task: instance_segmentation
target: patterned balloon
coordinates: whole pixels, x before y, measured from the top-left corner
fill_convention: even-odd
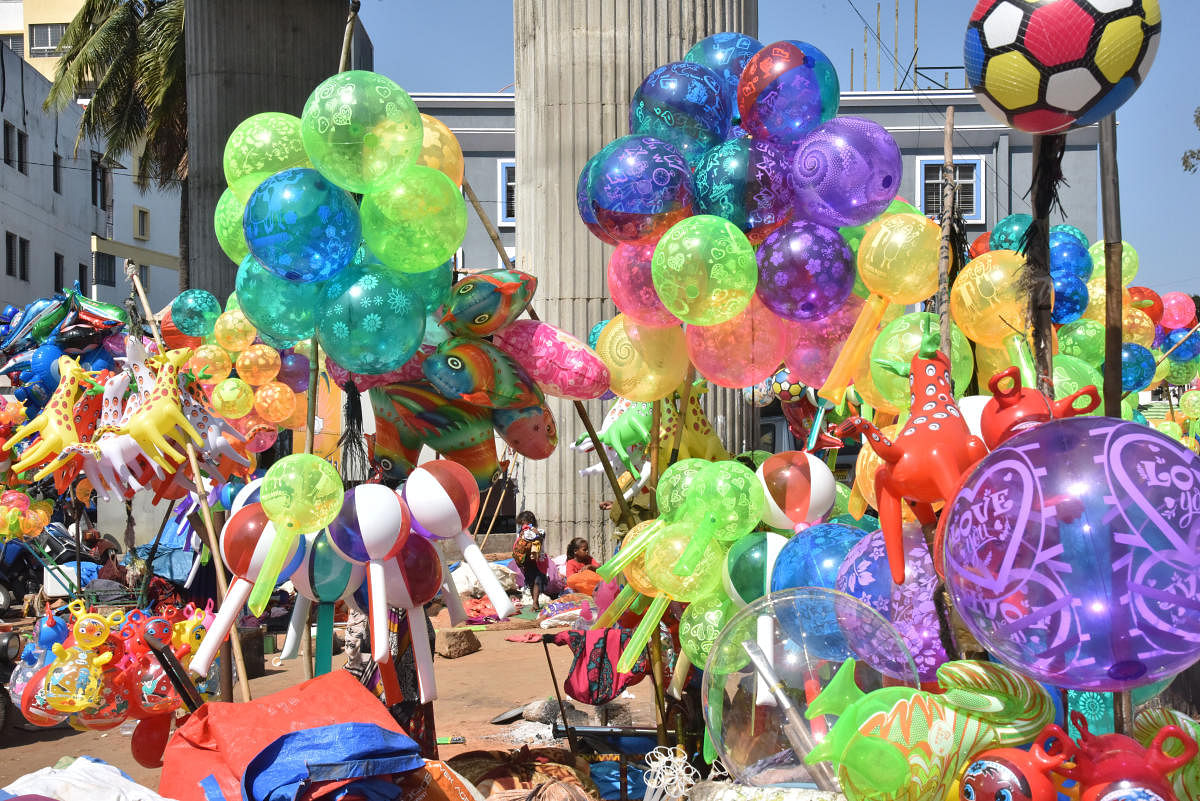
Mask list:
[[[354,70],[333,75],[316,87],[306,102],[301,117],[301,132],[306,151],[317,169],[332,182],[349,191],[363,194],[385,190],[397,182],[401,170],[414,163],[422,148],[423,136],[421,116],[415,104],[406,92],[389,78],[373,72]]]
[[[380,261],[393,268],[408,273],[419,273],[434,269],[453,256],[462,243],[467,227],[466,207],[461,191],[454,181],[438,170],[420,165],[413,165],[399,171],[394,182],[387,189],[365,195],[361,207],[363,240]]]
[[[425,309],[413,293],[406,288],[401,278],[388,271],[373,271],[352,265],[328,283],[322,295],[318,311],[316,331],[320,344],[333,360],[350,371],[369,374],[385,373],[398,368],[412,357],[421,343],[425,328]]]
[[[221,305],[210,292],[202,289],[190,289],[182,292],[171,303],[171,318],[179,332],[192,337],[206,337],[212,334],[214,326],[221,312]]]
[[[1139,268],[1139,257],[1135,248],[1128,242],[1122,240],[1121,259],[1121,281],[1123,285],[1129,285],[1136,276]],[[1101,240],[1091,244],[1088,250],[1093,266],[1093,271],[1104,272],[1106,267],[1105,242]]]
[[[265,112],[250,116],[237,125],[227,140],[223,156],[223,168],[226,182],[238,200],[244,204],[257,186],[272,175],[292,168],[311,167],[301,136],[301,119],[292,115],[279,112]]]
[[[652,275],[655,288],[665,307],[686,323],[696,325],[713,325],[731,319],[746,308],[758,280],[753,248],[742,232],[729,221],[710,215],[695,215],[678,223],[665,233],[656,246],[652,260]]]
[[[591,182],[592,169],[603,151],[590,158],[585,164],[578,177],[576,189],[576,207],[581,220],[591,233],[602,241],[608,244],[618,244],[618,240],[610,234],[600,225],[591,201]]]
[[[757,251],[758,279],[756,294],[771,311],[787,320],[802,321],[823,318],[843,305],[854,285],[855,272],[853,256],[839,233],[832,228],[806,220],[797,220],[783,225],[768,235]]]
[[[1163,307],[1163,312],[1159,322],[1164,328],[1171,329],[1185,327],[1190,327],[1194,324],[1196,317],[1196,307],[1191,297],[1182,292],[1174,291],[1161,294],[1161,300]]]
[[[186,369],[191,371],[198,380],[206,384],[213,384],[223,380],[228,377],[232,369],[232,362],[224,349],[216,345],[201,345],[193,354],[186,365]]]
[[[322,174],[313,169],[297,168],[277,173],[261,183],[247,202],[243,222],[249,249],[266,267],[280,277],[299,282],[324,281],[338,273],[349,263],[361,241],[361,227],[357,205],[348,193],[329,182]]]
[[[847,553],[838,569],[834,588],[861,600],[886,618],[891,614],[893,584],[887,561],[886,549],[882,530],[876,530],[861,538]]]
[[[1147,684],[1178,672],[1200,657],[1200,618],[1192,612],[1200,600],[1200,588],[1193,579],[1200,568],[1200,518],[1197,514],[1197,456],[1154,429],[1109,418],[1081,417],[1049,422],[1014,437],[982,460],[948,509],[945,519],[944,567],[955,605],[976,637],[995,657],[1039,680],[1067,688],[1116,691]]]
[[[736,611],[735,607],[723,593],[717,592],[689,604],[680,617],[679,634],[681,648],[694,665],[703,666],[709,657],[713,643],[723,627]]]
[[[240,309],[223,312],[219,315],[213,327],[213,338],[217,344],[232,354],[242,351],[252,344],[257,334],[256,329],[246,316]]]
[[[461,186],[464,174],[464,158],[460,143],[450,129],[440,119],[421,113],[423,132],[422,147],[415,163],[436,169],[448,176],[457,186]]]
[[[835,69],[826,55],[811,44],[793,40],[784,40],[765,46],[747,62],[738,85],[737,102],[741,117],[741,126],[753,136],[765,138],[782,145],[794,145],[820,124],[833,118],[837,112],[840,96],[839,82]]]
[[[598,225],[615,240],[627,242],[652,241],[659,238],[673,225],[691,215],[693,204],[693,182],[690,168],[684,157],[674,146],[650,136],[630,135],[615,140],[604,147],[592,160],[587,182],[590,204]]]
[[[596,399],[608,389],[610,381],[608,370],[595,352],[570,334],[547,323],[531,320],[517,320],[494,336],[493,343],[509,355],[528,372],[544,393],[552,396],[576,400]]]
[[[745,135],[731,139],[709,150],[697,166],[695,176],[696,207],[698,212],[723,217],[738,226],[753,241],[758,240],[790,215],[792,200],[788,176],[789,170],[787,151],[765,140]]]
[[[687,375],[688,364],[684,333],[679,327],[651,328],[640,328],[619,314],[606,325],[598,338],[595,350],[608,368],[611,376],[611,389],[615,394],[633,401],[649,402],[667,397],[681,384]],[[638,343],[634,342],[633,333],[637,333]]]
[[[544,399],[535,382],[520,364],[492,343],[470,337],[454,337],[442,343],[422,364],[423,374],[443,396],[449,399],[461,399],[478,406],[493,408],[522,408],[541,405]]]
[[[1123,392],[1137,392],[1145,389],[1152,383],[1156,366],[1154,357],[1148,349],[1140,345],[1128,342],[1123,342],[1121,348],[1121,376]],[[1103,372],[1103,364],[1100,371]]]
[[[214,211],[214,228],[218,243],[227,256],[235,263],[240,263],[249,252],[243,224],[244,201],[239,200],[228,187],[223,191]]]
[[[1193,333],[1181,328],[1170,331],[1164,344],[1165,349],[1170,351],[1167,358],[1176,362],[1184,362],[1191,361],[1200,356],[1200,332]]]
[[[989,239],[989,250],[1014,250],[1018,249],[1026,231],[1033,222],[1032,215],[1023,213],[1014,213],[1003,218],[996,223]]]
[[[444,314],[439,321],[452,333],[458,335],[488,336],[495,333],[521,316],[536,292],[537,280],[535,276],[516,270],[490,270],[469,275],[453,285],[444,306]]]
[[[940,625],[934,598],[940,580],[935,572],[932,559],[919,524],[910,523],[903,526],[906,573],[905,582],[892,588],[889,618],[902,637],[917,666],[920,679],[924,682],[936,680],[938,668],[948,660],[940,635]]]
[[[1050,268],[1052,275],[1065,272],[1074,275],[1085,282],[1089,280],[1093,273],[1093,261],[1086,245],[1081,243],[1074,235],[1065,231],[1050,233]]]
[[[281,362],[279,354],[275,349],[263,344],[254,344],[239,354],[235,362],[239,377],[252,386],[260,386],[274,380],[279,370]]]
[[[749,60],[764,47],[761,42],[754,38],[741,33],[722,32],[705,37],[692,46],[684,56],[684,61],[703,65],[717,73],[723,81],[730,100],[731,113],[736,110],[734,101],[742,72]]]
[[[628,318],[639,325],[649,327],[662,327],[679,325],[681,321],[666,309],[654,288],[651,266],[655,243],[619,243],[608,262],[607,275],[609,294],[616,308]]]
[[[1051,322],[1060,325],[1070,323],[1080,319],[1088,304],[1088,292],[1086,282],[1076,274],[1069,272],[1052,273],[1054,295],[1051,316]]]
[[[1077,358],[1097,368],[1102,362],[1104,357],[1104,327],[1102,323],[1086,318],[1064,325],[1060,330],[1058,336],[1060,353]]]
[[[247,255],[238,270],[236,288],[242,312],[261,333],[287,340],[309,339],[315,331],[316,308],[325,286],[324,282],[302,283],[285,279],[268,270],[253,255]]]
[[[828,377],[842,345],[845,341],[857,320],[863,305],[863,300],[851,294],[842,305],[824,317],[819,319],[792,323],[790,330],[794,345],[784,357],[784,362],[789,372],[797,379],[808,386],[820,387]]]
[[[800,142],[791,164],[791,185],[795,194],[797,215],[829,227],[863,225],[885,211],[899,190],[903,169],[900,150],[892,136],[879,123],[863,118],[846,116],[835,118],[817,127]]]
[[[685,332],[689,359],[703,376],[716,385],[731,388],[740,388],[752,385],[774,374],[783,358],[789,340],[787,323],[778,317],[755,294],[744,311],[727,321],[711,326],[688,325]]]
[[[242,379],[234,377],[222,380],[213,387],[210,399],[214,410],[223,417],[233,420],[243,417],[250,412],[254,404],[254,389]]]
[[[901,316],[889,323],[880,331],[870,352],[870,372],[873,385],[889,403],[901,409],[908,409],[911,387],[909,375],[912,358],[918,353],[924,333],[931,328],[937,329],[939,322],[937,316],[928,312],[912,312]],[[968,387],[974,368],[972,351],[966,337],[952,321],[951,326],[951,372],[955,397],[961,397]]]
[[[653,136],[674,146],[694,167],[709,149],[724,140],[732,111],[732,97],[722,79],[712,70],[700,64],[682,61],[665,64],[652,71],[635,91],[630,105],[629,126],[631,134]]]

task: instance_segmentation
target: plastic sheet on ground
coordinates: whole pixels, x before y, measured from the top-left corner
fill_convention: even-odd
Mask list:
[[[22,795],[30,794],[41,795],[62,801],[147,801],[170,801],[156,792],[138,784],[120,770],[100,760],[82,755],[63,768],[47,767],[17,779],[0,790],[0,801]]]
[[[451,574],[456,589],[460,594],[467,594],[477,598],[482,597],[485,592],[469,567],[464,564],[459,564],[456,568],[452,569]],[[493,562],[489,564],[496,578],[505,592],[516,592],[518,589],[516,572],[502,563]]]

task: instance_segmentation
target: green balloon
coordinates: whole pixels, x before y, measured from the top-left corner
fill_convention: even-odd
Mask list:
[[[675,462],[663,471],[659,478],[656,490],[656,496],[660,517],[667,520],[673,519],[676,513],[682,510],[687,499],[687,494],[691,484],[710,463],[706,460],[698,458],[690,458]]]
[[[1170,365],[1165,378],[1166,382],[1172,385],[1179,386],[1184,386],[1192,382],[1196,377],[1200,368],[1200,356],[1199,358],[1189,361],[1183,362],[1177,362],[1167,359],[1166,362]]]
[[[233,311],[241,309],[240,303],[236,291],[231,293],[227,299],[225,305],[225,311]]]
[[[1103,391],[1103,382],[1100,373],[1088,363],[1079,358],[1060,353],[1052,357],[1053,377],[1055,399],[1060,400],[1088,386],[1095,386],[1098,390]],[[1089,415],[1094,416],[1103,416],[1103,404]]]
[[[693,571],[688,576],[680,576],[675,573],[676,563],[683,554],[692,538],[692,527],[682,524],[675,524],[667,526],[647,551],[644,558],[644,572],[655,588],[675,601],[690,602],[714,593],[721,584],[724,550],[714,541],[710,540],[706,545]]]
[[[1141,424],[1150,427],[1148,419],[1142,413],[1138,407],[1137,402],[1133,395],[1122,400],[1121,407],[1122,410],[1121,415],[1122,419]]]
[[[731,601],[721,591],[690,603],[680,617],[679,634],[681,648],[695,666],[702,668],[708,659],[713,644],[720,632],[737,611]]]
[[[762,450],[752,450],[738,454],[735,458],[740,462],[748,466],[753,465],[754,470],[773,455],[771,452]]]
[[[904,213],[923,214],[916,207],[905,201],[898,199],[893,199],[885,211],[871,221],[858,226],[847,226],[837,229],[855,256],[855,263],[857,263],[857,252],[866,230],[870,225],[881,217],[893,214]],[[868,297],[870,293],[861,280],[856,270],[853,294],[864,299]]]
[[[757,526],[766,510],[765,490],[756,473],[737,461],[728,460],[710,463],[699,475],[689,489],[687,517],[700,520],[703,513],[713,537],[726,542],[736,540],[751,531]]]
[[[829,513],[831,517],[848,514],[849,510],[848,508],[850,497],[852,492],[852,488],[840,482],[835,482],[835,499],[833,507]]]
[[[337,515],[342,506],[343,488],[341,477],[332,465],[319,457],[311,454],[297,454],[281,458],[269,468],[261,483],[260,498],[264,513],[283,533],[302,534],[317,531],[328,525]]]
[[[320,344],[335,362],[350,371],[365,374],[382,374],[397,369],[415,353],[423,339],[426,317],[425,308],[418,297],[406,287],[400,275],[390,270],[381,270],[358,266],[348,266],[326,283],[317,312],[317,335]]]
[[[244,202],[239,200],[228,187],[220,197],[214,212],[214,228],[219,245],[228,257],[234,262],[240,264],[249,252],[244,232],[243,222]]]
[[[1128,286],[1137,275],[1139,268],[1139,257],[1135,248],[1127,242],[1122,241],[1121,278],[1123,286]],[[1093,274],[1103,275],[1106,267],[1105,256],[1105,243],[1102,239],[1092,244],[1088,249],[1092,259]]]
[[[1155,427],[1158,431],[1174,439],[1180,439],[1183,434],[1183,430],[1179,423],[1172,420],[1162,420]]]
[[[914,312],[898,317],[882,329],[871,350],[871,377],[880,393],[891,403],[901,409],[908,408],[910,401],[909,367],[912,359],[919,349],[926,330],[937,330],[939,325],[938,315],[926,312]],[[955,397],[962,397],[974,371],[973,352],[967,338],[952,321],[951,326],[951,371]],[[900,374],[886,365],[901,370]]]
[[[655,247],[651,263],[653,284],[660,299],[666,308],[685,323],[701,326],[710,326],[730,320],[746,308],[757,285],[758,273],[754,249],[742,231],[729,221],[713,215],[694,215],[675,224],[664,234]]]
[[[223,157],[223,167],[226,181],[244,205],[256,186],[270,176],[291,168],[312,166],[305,151],[301,135],[301,120],[293,115],[279,112],[265,112],[248,117],[236,127],[227,140]]]
[[[1063,325],[1058,332],[1059,353],[1079,359],[1096,368],[1104,362],[1105,335],[1104,325],[1097,321],[1085,318]]]
[[[280,278],[268,270],[251,254],[242,260],[236,279],[236,292],[241,310],[264,338],[269,337],[274,340],[291,342],[312,337],[316,327],[316,310],[325,286],[325,282],[299,283]]]
[[[367,246],[381,262],[402,272],[419,273],[434,270],[452,257],[462,243],[467,227],[466,207],[460,190],[448,176],[438,170],[420,165],[414,165],[400,171],[397,182],[387,190],[365,195],[360,210],[363,238]]]
[[[364,194],[382,191],[396,184],[403,169],[415,163],[423,143],[423,126],[417,106],[403,89],[385,76],[365,71],[347,71],[328,78],[315,89],[306,102],[301,118],[301,133],[305,149],[314,166],[329,180],[349,191]]]
[[[1189,390],[1181,395],[1178,402],[1178,407],[1183,414],[1190,420],[1200,419],[1200,390]]]

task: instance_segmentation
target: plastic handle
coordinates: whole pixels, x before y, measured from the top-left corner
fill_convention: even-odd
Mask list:
[[[441,559],[441,567],[443,575],[441,589],[442,597],[448,611],[452,625],[456,626],[467,620],[467,615],[445,560]]]
[[[637,662],[664,614],[670,602],[670,598],[666,595],[661,593],[655,597],[622,653],[617,665],[618,672],[629,673]]]
[[[429,644],[425,613],[423,607],[415,606],[405,582],[401,576],[398,580],[393,576],[393,581],[389,583],[389,588],[394,604],[405,610],[418,680],[421,702],[425,703],[435,700],[437,696],[436,682],[434,677],[432,653]]]
[[[639,594],[631,585],[625,585],[607,608],[597,618],[591,627],[592,630],[607,628],[613,625],[635,601]]]
[[[611,581],[646,550],[664,523],[660,517],[653,525],[649,526],[636,537],[633,541],[624,543],[621,549],[597,569],[597,573],[607,581]]]
[[[378,561],[370,561],[367,568],[369,607],[369,619],[372,638],[372,658],[377,662],[382,662],[389,658],[386,583],[384,564]]]
[[[835,406],[840,405],[852,378],[855,368],[866,356],[888,305],[888,301],[880,296],[873,294],[867,298],[856,322],[825,382],[817,394]]]
[[[712,539],[713,533],[712,516],[706,514],[705,518],[695,531],[684,550],[677,560],[673,568],[673,573],[678,576],[691,576],[694,572],[709,543]]]
[[[298,654],[303,628],[308,622],[309,613],[311,608],[311,600],[302,594],[297,594],[293,610],[289,622],[284,643],[280,653],[273,661],[275,666],[280,666],[284,660],[294,659]]]
[[[334,603],[323,602],[318,604],[317,627],[317,636],[315,645],[314,670],[314,676],[320,676],[329,673],[332,669],[333,632],[334,622]]]
[[[692,665],[691,659],[686,652],[681,651],[678,655],[670,684],[668,688],[668,694],[677,700],[682,700],[682,691],[685,684]]]
[[[768,615],[759,615],[756,619],[756,640],[758,647],[762,650],[764,659],[774,668],[773,659],[775,648],[775,634],[774,619]],[[755,701],[758,706],[776,706],[777,703],[770,685],[765,677],[756,671],[756,680]]]
[[[1011,363],[1018,368],[1022,384],[1028,387],[1037,388],[1036,372],[1028,343],[1022,334],[1014,333],[1006,337],[1003,342],[1005,352]]]
[[[503,619],[515,614],[516,610],[508,596],[499,583],[471,534],[464,530],[455,536],[455,541],[462,553],[464,560],[473,572],[496,610],[497,616]]]
[[[222,643],[228,635],[242,609],[251,590],[251,583],[238,575],[231,583],[219,611],[205,635],[188,667],[189,671],[199,676],[207,676],[210,667]]]
[[[275,529],[275,533],[270,544],[261,568],[255,580],[253,589],[249,596],[248,605],[252,614],[257,617],[262,615],[278,581],[283,567],[299,535]]]

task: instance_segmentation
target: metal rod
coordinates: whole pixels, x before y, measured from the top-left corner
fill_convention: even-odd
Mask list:
[[[893,91],[897,91],[899,87],[899,0],[895,0],[894,36],[893,57]]]
[[[881,85],[881,50],[882,46],[881,31],[881,2],[877,2],[875,35],[876,45],[876,90],[878,91]]]
[[[1116,157],[1117,140],[1115,115],[1110,114],[1099,123],[1099,153],[1102,217],[1104,230],[1106,294],[1105,313],[1105,358],[1103,368],[1104,387],[1103,392],[1105,416],[1119,418],[1121,411],[1121,349],[1123,309],[1123,290],[1121,280],[1122,240],[1120,213],[1119,178]]]
[[[953,214],[956,200],[956,179],[953,154],[953,141],[955,106],[948,106],[946,110],[943,144],[943,174],[941,225],[941,237],[939,249],[937,303],[940,328],[940,348],[947,358],[951,359],[951,324],[949,312],[949,273],[951,265],[951,234]]]
[[[547,663],[559,708],[562,721],[572,753],[578,753],[578,746],[574,730],[567,717],[565,705],[559,687],[549,650],[547,636],[544,635],[542,641]]]
[[[148,597],[148,588],[153,575],[152,565],[167,523],[170,519],[174,511],[175,501],[170,501],[150,548],[146,561],[146,572],[141,583],[138,596],[138,607],[142,608],[146,605]]]

